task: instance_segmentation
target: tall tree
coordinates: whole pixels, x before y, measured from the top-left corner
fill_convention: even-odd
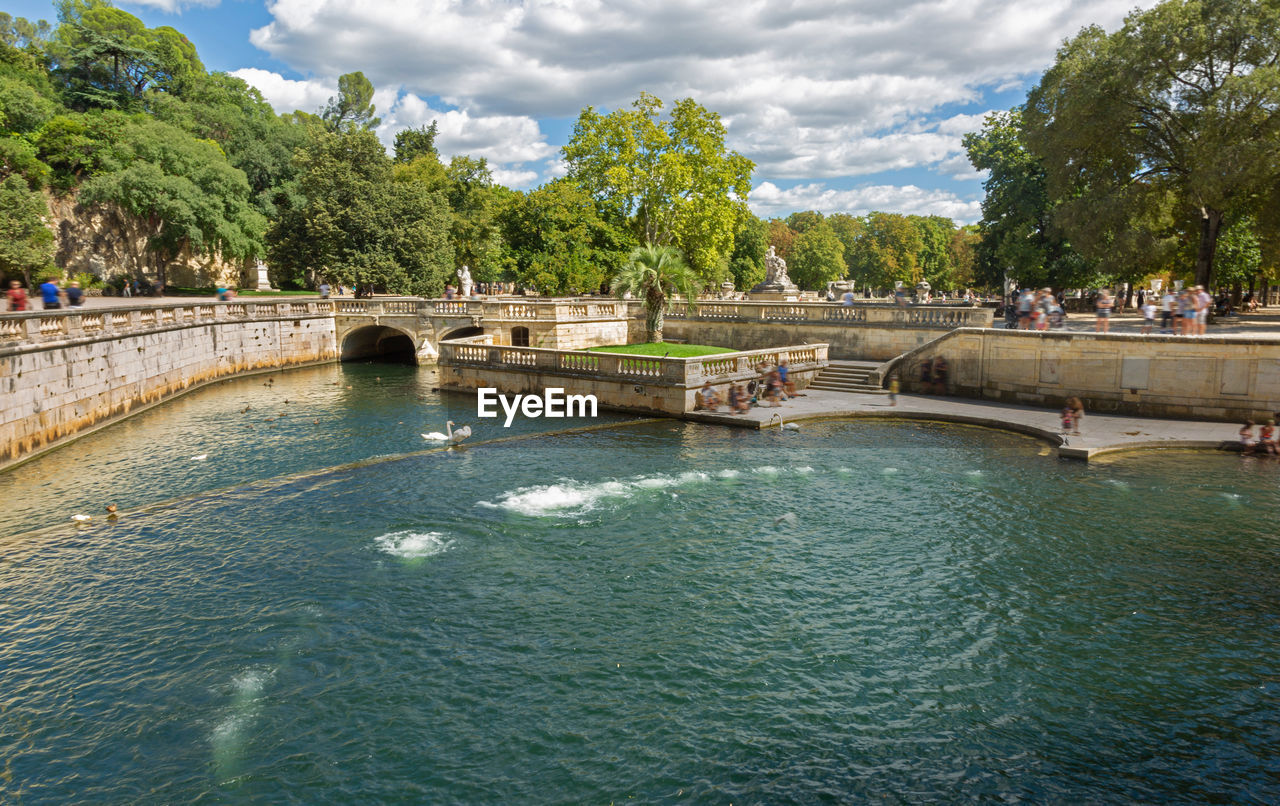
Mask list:
[[[1093,264],[1072,247],[1054,217],[1055,203],[1050,199],[1043,162],[1027,149],[1021,107],[1005,112],[996,112],[987,117],[980,132],[965,135],[963,142],[971,162],[977,170],[989,172],[984,184],[983,215],[979,228],[981,238],[975,254],[974,280],[988,287],[1002,287],[1006,277],[1025,287],[1070,287],[1090,284],[1098,279]]]
[[[789,276],[801,289],[824,290],[827,283],[841,278],[845,275],[844,246],[832,229],[824,220],[811,225],[796,238],[789,261]]]
[[[0,180],[0,277],[7,279],[23,278],[28,289],[33,287],[32,276],[53,267],[53,236],[43,223],[49,211],[42,195],[29,189],[26,182],[19,176],[13,175]]]
[[[683,294],[690,309],[694,306],[699,283],[697,275],[683,260],[674,247],[650,245],[635,248],[626,264],[612,280],[610,292],[620,297],[633,296],[641,300],[646,316],[647,342],[659,342],[663,340],[664,316],[672,295]]]
[[[1071,235],[1096,226],[1118,234],[1166,216],[1168,208],[1194,210],[1199,233],[1194,273],[1198,284],[1210,286],[1218,237],[1224,225],[1249,214],[1280,180],[1280,17],[1280,4],[1270,0],[1168,0],[1149,10],[1132,12],[1121,29],[1110,36],[1098,27],[1086,28],[1060,50],[1055,63],[1029,95],[1026,111],[1027,143],[1047,170],[1049,192],[1062,206],[1059,216]],[[1123,245],[1094,238],[1112,252]]]
[[[339,76],[339,88],[338,95],[331,97],[320,116],[333,131],[364,130],[371,130],[377,127],[382,120],[374,116],[376,108],[372,101],[374,94],[374,87],[360,70]]]
[[[438,129],[437,122],[433,120],[429,126],[425,126],[402,130],[396,134],[394,144],[394,158],[397,163],[407,164],[422,156],[430,155],[438,157],[438,151],[435,145]]]
[[[764,280],[766,273],[764,262],[768,246],[768,225],[753,213],[744,203],[740,208],[738,224],[735,230],[733,249],[729,258],[729,270],[736,288],[744,291],[752,288]]]
[[[859,283],[876,287],[888,287],[900,282],[911,287],[924,278],[919,260],[923,249],[923,239],[919,229],[909,216],[895,213],[874,212],[866,216],[864,232],[857,242],[850,268],[850,277]]]
[[[725,129],[718,116],[688,98],[675,103],[668,118],[662,119],[663,101],[644,92],[631,106],[603,116],[590,107],[581,111],[569,143],[562,150],[570,178],[606,206],[606,215],[631,222],[638,239],[647,243],[679,246],[705,283],[717,281],[727,270],[725,260],[732,249],[738,202],[747,200],[754,163],[725,147]]]

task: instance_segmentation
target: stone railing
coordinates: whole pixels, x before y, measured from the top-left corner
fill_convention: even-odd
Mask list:
[[[793,372],[816,370],[827,365],[828,344],[815,344],[684,358],[641,356],[616,353],[576,351],[483,344],[476,339],[441,341],[438,361],[443,366],[462,366],[495,370],[514,370],[559,375],[588,376],[594,379],[628,382],[642,381],[665,386],[695,388],[709,381],[716,384],[758,378],[760,363],[774,365],[785,359]]]
[[[590,298],[549,299],[523,298],[496,298],[456,300],[412,298],[376,298],[367,300],[335,300],[337,314],[356,315],[396,315],[481,317],[488,321],[547,321],[552,322],[629,319],[633,314],[632,304],[626,301]]]
[[[827,302],[811,303],[800,302],[796,303],[710,301],[696,303],[691,311],[680,301],[666,314],[670,319],[736,322],[754,322],[800,324],[853,324],[858,325],[935,328],[988,327],[992,326],[993,310],[988,308],[948,305],[914,305],[905,307],[879,304],[861,304],[850,306]]]
[[[153,331],[233,320],[261,320],[333,315],[334,307],[344,303],[328,300],[310,300],[303,302],[206,302],[182,305],[157,305],[90,310],[84,309],[0,314],[0,348],[31,344],[53,343],[76,339],[125,336]]]

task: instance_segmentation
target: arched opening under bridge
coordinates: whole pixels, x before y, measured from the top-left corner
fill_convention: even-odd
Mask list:
[[[398,363],[416,364],[416,346],[413,338],[408,334],[396,328],[374,325],[355,328],[345,336],[342,342],[340,354],[340,361],[371,360]]]

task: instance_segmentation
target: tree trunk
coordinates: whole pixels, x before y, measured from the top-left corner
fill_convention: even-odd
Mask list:
[[[1201,233],[1196,265],[1195,278],[1195,283],[1204,287],[1207,291],[1211,289],[1212,272],[1218,238],[1222,223],[1223,213],[1211,208],[1202,208]]]

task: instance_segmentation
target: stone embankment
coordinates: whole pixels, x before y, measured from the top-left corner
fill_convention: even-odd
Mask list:
[[[6,315],[0,319],[0,468],[24,460],[65,440],[222,377],[257,370],[299,366],[336,360],[338,353],[331,304],[313,301],[269,303],[214,303],[190,306],[154,306],[104,309],[92,312]]]

